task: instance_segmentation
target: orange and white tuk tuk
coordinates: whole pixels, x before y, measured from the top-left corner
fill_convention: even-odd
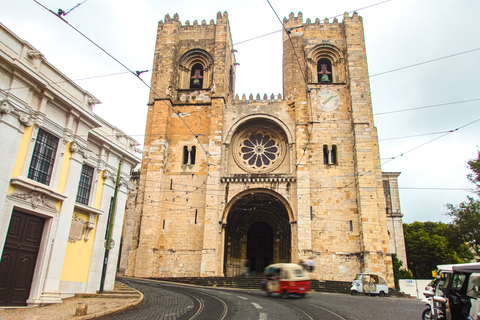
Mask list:
[[[307,273],[300,265],[293,263],[279,263],[273,264],[265,268],[264,276],[265,276],[263,289],[266,291],[269,296],[273,293],[279,293],[284,298],[289,298],[290,294],[295,294],[304,297],[310,289],[310,280]]]

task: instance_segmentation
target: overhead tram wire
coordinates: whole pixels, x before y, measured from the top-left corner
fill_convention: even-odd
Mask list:
[[[384,164],[389,162],[410,152],[426,145],[447,135],[458,131],[459,130],[471,125],[479,121],[480,121],[480,118],[475,120],[457,128],[449,131],[440,136],[426,142],[407,151],[402,153],[397,156],[388,158],[384,158],[380,160],[384,160],[389,159]]]
[[[36,0],[32,0],[46,10],[53,14],[64,22],[70,27],[102,51],[128,71],[142,82],[146,86],[158,97],[161,96],[153,90],[144,80],[139,77],[139,73],[135,72],[131,70],[125,65],[84,34],[64,19],[63,19],[61,15],[52,11]],[[208,179],[209,175],[210,162],[209,161],[209,152],[205,149],[203,145],[198,138],[198,135],[194,133],[192,129],[188,125],[183,118],[179,116],[172,106],[170,106],[164,102],[163,102],[168,108],[172,110],[195,138],[198,142],[201,148],[204,152],[206,156],[207,164],[207,175],[205,180],[199,188],[206,184],[206,180]]]
[[[308,83],[306,78],[296,50],[292,40],[290,36],[291,30],[287,30],[285,26],[274,9],[269,0],[266,0],[269,5],[276,16],[287,36],[291,45],[297,61],[299,69],[301,72],[303,80],[305,85],[306,95],[309,105],[310,114],[309,116],[310,120],[308,123],[311,127],[309,131],[307,140],[306,145],[303,149],[302,155],[298,161],[295,165],[295,168],[298,168],[304,157],[307,151],[311,141],[313,133],[313,112],[311,100],[309,94],[310,90],[308,87]],[[292,171],[289,176],[293,175],[294,171]],[[296,92],[291,93],[294,95]]]
[[[88,80],[105,77],[121,75],[131,73],[128,71],[123,71],[125,72],[121,72],[103,75],[94,76],[76,79],[59,81],[49,82],[45,83],[49,85],[54,84],[58,84],[67,82],[72,81],[72,82]],[[30,88],[34,87],[33,85],[29,85],[27,86],[23,86],[12,88],[6,89],[5,91],[17,90],[18,89]],[[151,70],[147,70],[143,72],[149,72],[153,70]],[[139,71],[134,71],[137,72]]]
[[[280,30],[275,31],[265,34],[252,38],[245,40],[232,44],[232,46],[238,45],[243,43],[251,41],[267,36],[284,31],[284,29],[280,29]],[[346,13],[351,13],[355,12],[372,7],[392,1],[393,0],[387,0],[375,4],[360,8],[348,12]],[[338,17],[340,17],[344,15],[344,13],[337,15],[329,18],[327,19],[332,19]]]
[[[394,113],[398,113],[403,112],[416,110],[430,108],[444,106],[448,105],[465,103],[477,101],[480,101],[480,98],[474,98],[476,99],[465,100],[439,104],[431,105],[427,106],[419,107],[404,109],[389,111],[377,113],[372,114],[375,116],[389,114]]]
[[[480,50],[480,48],[475,48],[477,49],[473,49],[458,53],[438,58],[422,62],[407,66],[387,71],[368,76],[370,78],[389,73],[402,70],[416,66],[417,66],[429,63],[434,62],[445,59],[473,52]]]

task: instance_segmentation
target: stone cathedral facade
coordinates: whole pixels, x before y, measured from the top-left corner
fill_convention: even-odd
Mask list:
[[[261,272],[270,263],[313,260],[316,267],[313,276],[319,279],[351,281],[358,272],[382,273],[393,286],[392,252],[406,263],[397,182],[398,173],[381,173],[377,133],[373,120],[362,20],[357,14],[345,14],[342,21],[303,21],[302,14],[292,14],[282,22],[289,32],[283,35],[283,95],[240,97],[234,93],[236,65],[227,12],[208,22],[181,23],[177,14],[159,22],[156,43],[142,165],[137,180],[137,190],[130,195],[124,226],[121,266],[128,275],[140,277],[237,276],[243,273],[243,263],[248,258],[252,271]]]

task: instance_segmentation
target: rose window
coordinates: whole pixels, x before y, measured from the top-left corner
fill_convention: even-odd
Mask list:
[[[262,129],[254,130],[250,129],[245,131],[237,137],[235,145],[236,149],[235,151],[234,149],[236,162],[244,169],[251,172],[267,172],[276,168],[282,161],[285,154],[284,141],[275,133],[266,129]]]

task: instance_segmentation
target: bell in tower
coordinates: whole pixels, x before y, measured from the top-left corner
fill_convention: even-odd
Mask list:
[[[203,74],[202,76],[203,71],[203,67],[202,65],[197,63],[197,64],[194,65],[192,69],[191,83],[190,88],[193,89],[201,89],[203,86]]]
[[[329,75],[331,75],[331,73],[327,68],[327,64],[325,63],[320,65],[320,71],[317,73],[322,76],[321,77],[319,82],[322,83],[331,83],[331,81]]]

